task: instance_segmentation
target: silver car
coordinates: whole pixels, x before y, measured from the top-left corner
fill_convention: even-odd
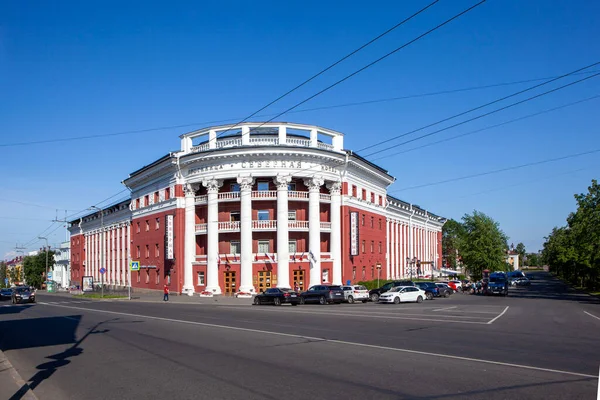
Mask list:
[[[361,285],[346,285],[342,287],[344,294],[344,300],[351,304],[352,304],[358,301],[365,303],[369,300],[369,291],[365,286]]]

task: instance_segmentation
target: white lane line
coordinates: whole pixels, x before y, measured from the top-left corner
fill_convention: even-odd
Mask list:
[[[586,314],[596,319],[600,320],[600,317],[598,317],[586,311],[582,311]]]
[[[339,344],[343,345],[376,349],[421,355],[442,358],[465,361],[509,367],[561,374],[596,379],[596,375],[592,375],[568,371],[544,368],[525,365],[502,362],[450,355],[446,354],[420,351],[408,349],[366,344],[340,340],[323,338],[294,334],[231,326],[199,322],[136,314],[112,311],[85,308],[45,303],[39,303],[41,304],[64,308],[118,315],[137,318],[143,318],[161,321],[178,323],[222,329],[245,332],[264,334],[276,336],[287,337]]]
[[[434,312],[448,310],[457,308],[457,306],[453,306],[451,307],[447,307],[435,309],[431,310]]]
[[[371,313],[367,314],[366,311],[362,312],[351,312],[350,310],[346,312],[309,311],[289,311],[290,313],[297,314],[301,314],[322,315],[326,316],[331,315],[335,315],[357,317],[361,317],[389,319],[409,319],[405,316],[413,316],[428,318],[439,318],[444,317],[438,314],[416,313],[404,313],[400,314],[384,313]],[[266,307],[252,307],[256,311],[282,313],[287,312],[283,308],[264,306]],[[485,320],[486,318],[482,316],[445,315],[445,317],[454,318],[477,319]],[[219,308],[235,309],[239,309],[239,308],[231,306],[232,307],[224,306]],[[479,322],[482,324],[487,324],[487,322]],[[457,322],[455,321],[448,321],[444,319],[447,322]]]
[[[507,307],[497,316],[488,322],[487,323],[487,324],[491,324],[504,315],[509,308],[509,306],[505,306]]]

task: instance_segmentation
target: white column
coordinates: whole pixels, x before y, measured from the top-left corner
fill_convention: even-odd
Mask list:
[[[322,278],[320,260],[320,187],[325,181],[321,178],[314,177],[309,179],[304,180],[305,185],[309,188],[309,259],[311,264],[309,281],[311,286],[322,284]]]
[[[396,273],[397,253],[396,232],[396,221],[392,221],[391,226],[391,235],[392,253],[391,274],[391,279],[396,279]]]
[[[218,282],[218,276],[219,272],[218,267],[219,242],[218,219],[218,191],[224,182],[214,179],[203,180],[202,184],[207,188],[207,265],[206,290],[220,295],[222,292]]]
[[[121,241],[119,236],[122,230],[120,225],[117,225],[115,232],[115,260],[116,264],[115,271],[115,284],[121,286],[121,277],[122,261],[120,252],[121,246]]]
[[[404,231],[403,233],[404,226],[402,222],[400,222],[399,225],[399,236],[398,243],[399,241],[398,247],[399,245],[399,278],[403,278],[404,276],[404,272],[403,266],[405,262],[405,257],[403,243],[404,245]]]
[[[82,275],[87,277],[90,266],[90,256],[89,258],[90,252],[90,240],[88,235],[84,235],[85,243],[85,266],[84,270],[82,274],[80,274],[80,279]],[[80,283],[81,285],[81,280]]]
[[[91,265],[90,274],[93,278],[94,282],[96,281],[96,275],[95,271],[97,266],[98,248],[97,242],[98,238],[98,234],[93,232],[91,241],[92,243]]]
[[[239,291],[255,293],[255,289],[253,285],[252,276],[253,272],[252,245],[252,187],[255,180],[249,176],[241,176],[236,179],[240,187],[240,237],[241,255],[240,253],[241,273]]]
[[[192,297],[194,293],[193,274],[193,262],[195,262],[196,254],[195,216],[195,188],[190,184],[184,184],[185,198],[185,209],[184,248],[185,252],[184,257],[184,282],[182,292]]]
[[[128,222],[126,226],[126,237],[124,241],[125,247],[124,246],[124,251],[126,251],[126,274],[128,286],[132,286],[131,277],[131,272],[129,269],[129,262],[131,259],[131,224]]]
[[[337,285],[342,285],[342,263],[341,240],[341,182],[332,182],[327,185],[327,187],[330,191],[331,198],[330,207],[331,232],[330,239],[330,250],[333,261],[333,275],[332,284]]]
[[[401,223],[397,220],[396,227],[396,260],[396,279],[400,279],[401,275],[401,268],[400,266],[402,261],[401,242],[400,229],[401,231]]]
[[[289,235],[288,212],[288,185],[291,181],[291,176],[276,176],[273,180],[277,187],[277,268],[278,280],[277,287],[284,288],[290,288],[289,280]],[[280,140],[281,138],[281,126],[280,128]],[[285,129],[283,133],[285,134]]]
[[[115,286],[116,282],[115,276],[116,268],[116,264],[115,241],[116,243],[115,237],[116,231],[114,227],[112,227],[110,231],[110,246],[109,250],[110,258],[110,265],[111,269],[110,284]]]
[[[390,235],[391,235],[390,223],[389,219],[386,218],[386,274],[385,279],[390,279],[391,277],[391,267],[391,251],[390,253],[391,247],[391,239]]]

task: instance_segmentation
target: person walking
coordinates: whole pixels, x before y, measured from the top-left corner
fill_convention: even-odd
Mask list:
[[[163,301],[164,299],[164,301],[168,301],[169,299],[169,289],[167,285],[164,285],[164,291],[163,289],[164,295]]]

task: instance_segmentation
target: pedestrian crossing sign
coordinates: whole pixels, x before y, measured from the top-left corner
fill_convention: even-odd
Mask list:
[[[139,271],[140,269],[140,265],[139,261],[130,261],[129,266],[130,264],[130,270],[133,271]]]

